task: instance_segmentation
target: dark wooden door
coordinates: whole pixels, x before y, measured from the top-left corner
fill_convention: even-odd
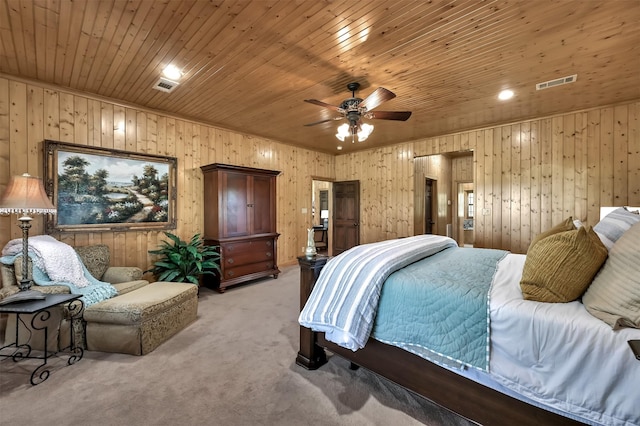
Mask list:
[[[334,182],[333,186],[334,202],[333,231],[333,255],[337,255],[350,248],[359,244],[359,215],[360,211],[359,202],[359,181],[344,181],[342,182]]]

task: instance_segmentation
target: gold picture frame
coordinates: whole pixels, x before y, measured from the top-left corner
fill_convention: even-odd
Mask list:
[[[177,161],[175,157],[136,153],[120,150],[79,145],[49,140],[44,140],[44,183],[48,195],[57,209],[57,214],[46,221],[46,232],[89,232],[143,230],[163,230],[176,228]]]

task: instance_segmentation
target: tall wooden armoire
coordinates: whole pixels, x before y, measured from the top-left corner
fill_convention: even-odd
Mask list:
[[[205,244],[220,246],[220,258],[221,273],[213,280],[204,283],[215,286],[221,294],[229,286],[271,275],[276,279],[280,272],[277,265],[277,240],[279,235],[276,231],[276,177],[281,172],[216,163],[201,167],[204,178],[204,238]]]

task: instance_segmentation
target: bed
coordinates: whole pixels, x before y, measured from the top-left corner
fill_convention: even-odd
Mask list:
[[[639,402],[640,362],[635,359],[627,341],[640,338],[638,305],[630,307],[629,319],[612,318],[611,309],[598,303],[598,292],[632,293],[627,297],[640,304],[640,255],[637,250],[640,239],[640,216],[616,209],[592,229],[568,220],[534,241],[527,255],[482,249],[460,248],[447,237],[421,236],[360,246],[351,250],[361,254],[346,253],[331,259],[325,257],[299,258],[301,268],[300,295],[301,310],[300,347],[296,362],[305,368],[316,369],[328,361],[325,349],[350,361],[354,367],[364,367],[469,419],[485,425],[502,424],[538,425],[543,424],[598,424],[631,426],[640,424]],[[471,270],[473,275],[490,276],[485,297],[472,313],[449,308],[452,302],[425,301],[413,292],[416,271],[424,261],[428,270],[438,262],[453,270],[450,263],[458,261],[459,270]],[[534,259],[551,257],[545,249],[569,238],[582,238],[597,249],[603,259],[599,265],[591,253],[585,255],[572,240],[561,270],[552,273],[565,283],[584,271],[590,278],[585,289],[561,289],[569,301],[554,303],[537,301],[530,295],[541,289],[524,286],[539,271],[554,268],[535,264]],[[451,321],[454,332],[441,329],[433,336],[409,342],[407,337],[422,319],[409,315],[409,325],[398,320],[400,316],[421,306],[449,306],[430,328],[439,328],[441,323]],[[345,320],[337,313],[336,296],[343,286],[345,293],[361,296],[374,311],[373,318],[367,317],[366,308],[352,308],[358,302],[346,297],[349,319]],[[448,342],[444,348],[434,347],[449,334],[457,336],[475,325],[475,335],[460,343]],[[483,261],[496,267],[481,273],[477,263],[465,266],[480,251],[490,252]],[[366,270],[363,289],[348,280],[356,265]],[[567,259],[574,259],[578,251],[589,260],[586,264],[567,266]],[[377,270],[362,266],[370,257]],[[452,281],[476,279],[455,274]],[[477,354],[467,360],[465,346]],[[482,315],[483,305],[486,309],[486,326]],[[381,324],[391,318],[391,328]],[[621,260],[627,264],[621,276]],[[465,307],[470,303],[465,299],[460,299]],[[431,288],[423,293],[438,293]],[[475,292],[465,288],[464,295]],[[461,346],[448,352],[451,345]],[[448,288],[443,293],[456,293]]]

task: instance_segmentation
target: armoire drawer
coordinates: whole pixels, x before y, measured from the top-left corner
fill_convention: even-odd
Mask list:
[[[269,250],[273,251],[273,245],[274,247],[273,239],[259,239],[261,240],[256,240],[233,242],[226,242],[221,245],[222,249],[222,253],[227,254],[250,251],[261,250]]]
[[[244,265],[236,267],[229,267],[225,268],[224,272],[224,279],[232,279],[241,276],[274,269],[274,265],[273,261],[268,261],[266,262],[261,262]]]
[[[258,241],[254,241],[231,243],[226,243],[221,246],[222,260],[226,268],[264,261],[269,261],[273,262],[274,256],[273,240],[260,240]]]

